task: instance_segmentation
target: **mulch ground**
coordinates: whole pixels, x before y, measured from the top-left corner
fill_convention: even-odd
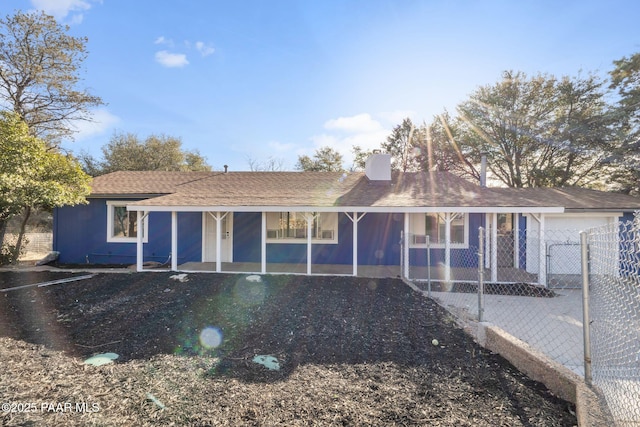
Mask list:
[[[498,355],[486,351],[465,334],[446,311],[399,280],[293,276],[249,276],[225,274],[189,274],[183,283],[168,273],[112,273],[59,284],[0,292],[0,401],[11,404],[0,413],[0,425],[128,425],[365,426],[577,426],[573,405],[554,397],[544,386],[529,379]],[[0,289],[72,277],[72,273],[27,273],[1,272]],[[86,357],[107,352],[119,354],[115,363],[98,366],[82,364]],[[279,371],[254,362],[255,356],[269,356],[279,364]]]

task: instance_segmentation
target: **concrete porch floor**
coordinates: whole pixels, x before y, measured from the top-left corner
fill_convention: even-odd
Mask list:
[[[358,277],[384,278],[391,278],[400,277],[401,273],[400,266],[396,265],[378,265],[374,266],[358,266]],[[351,276],[353,273],[353,266],[344,264],[314,264],[311,268],[311,273],[315,275],[342,275]],[[267,263],[266,268],[266,274],[307,274],[307,264],[279,263]],[[261,274],[261,263],[251,263],[235,262],[233,263],[221,263],[221,272],[228,273],[250,273]],[[178,266],[179,271],[192,272],[216,272],[216,263],[208,262],[203,263],[193,262],[188,262]]]
[[[383,278],[394,278],[402,276],[402,270],[400,265],[358,265],[358,277]],[[499,268],[497,277],[499,283],[537,283],[537,276],[520,269],[510,268]],[[408,279],[416,281],[425,281],[430,277],[432,281],[445,281],[445,268],[441,266],[433,266],[429,271],[425,266],[418,267],[410,266]],[[352,264],[312,264],[311,269],[311,275],[338,275],[353,276],[353,268]],[[291,263],[266,263],[266,274],[307,274],[307,265]],[[229,263],[223,262],[221,266],[221,272],[228,273],[248,273],[261,274],[261,264],[238,262]],[[451,282],[478,282],[478,268],[450,268],[450,278]],[[216,263],[210,262],[188,262],[178,266],[178,270],[186,272],[216,272]],[[490,272],[485,269],[485,282],[490,282]]]

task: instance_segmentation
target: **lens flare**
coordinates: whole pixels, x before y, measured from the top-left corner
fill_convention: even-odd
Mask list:
[[[216,348],[221,345],[223,339],[223,335],[221,330],[216,327],[209,326],[204,328],[201,332],[199,336],[200,344],[204,347],[208,349]]]

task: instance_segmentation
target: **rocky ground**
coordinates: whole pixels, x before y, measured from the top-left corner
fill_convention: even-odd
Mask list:
[[[189,425],[306,426],[310,425],[551,426],[577,426],[573,405],[555,397],[541,384],[531,381],[498,355],[487,352],[459,329],[446,311],[399,280],[334,277],[278,276],[254,276],[223,274],[197,274],[175,277],[168,273],[111,273],[86,277],[86,273],[44,272],[1,272],[0,281],[0,401],[7,403],[0,414],[0,425]],[[99,353],[117,353],[116,362],[99,366],[83,364],[84,359]],[[81,277],[77,281],[7,290],[23,285]]]

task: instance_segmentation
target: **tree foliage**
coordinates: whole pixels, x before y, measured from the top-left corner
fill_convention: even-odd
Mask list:
[[[614,61],[614,69],[610,72],[611,80],[610,88],[616,90],[619,96],[619,101],[614,115],[618,121],[617,145],[612,151],[608,160],[615,166],[614,181],[619,185],[619,190],[625,193],[639,195],[640,191],[640,53]]]
[[[197,150],[191,151],[182,149],[182,143],[180,138],[163,135],[150,135],[142,141],[133,133],[115,133],[108,143],[102,147],[103,160],[99,161],[89,155],[84,154],[81,158],[85,171],[95,176],[116,171],[146,171],[150,170],[165,171],[209,171],[211,168]]]
[[[102,101],[99,97],[92,95],[85,89],[79,89],[81,66],[87,55],[86,48],[87,39],[67,35],[69,28],[58,24],[53,17],[40,12],[31,12],[25,13],[18,11],[13,15],[0,20],[0,101],[20,116],[27,124],[32,134],[54,145],[64,138],[72,135],[73,131],[71,124],[72,120],[89,120],[89,108],[101,105]]]
[[[58,206],[79,204],[85,202],[85,198],[90,192],[90,177],[84,173],[75,159],[52,150],[41,140],[30,135],[28,127],[16,113],[0,112],[0,247],[4,242],[4,236],[8,220],[24,211],[28,213],[34,208],[51,209]]]
[[[418,163],[415,148],[420,144],[417,137],[419,133],[410,118],[405,118],[401,124],[394,127],[390,135],[388,136],[386,141],[382,142],[381,147],[384,151],[392,156],[392,169],[404,172],[422,169]]]
[[[341,154],[333,148],[326,146],[327,147],[322,147],[316,150],[314,156],[310,157],[306,155],[301,155],[298,157],[298,161],[295,168],[298,170],[307,171],[325,171],[329,172],[344,171],[343,162],[343,158]]]
[[[557,78],[546,75],[539,75],[529,78],[524,73],[507,71],[498,84],[481,87],[458,107],[459,117],[455,124],[459,144],[468,161],[467,168],[474,168],[484,152],[487,156],[489,168],[495,178],[510,187],[538,187],[574,185],[581,186],[593,185],[598,179],[611,138],[610,117],[607,112],[603,82],[594,76]]]

